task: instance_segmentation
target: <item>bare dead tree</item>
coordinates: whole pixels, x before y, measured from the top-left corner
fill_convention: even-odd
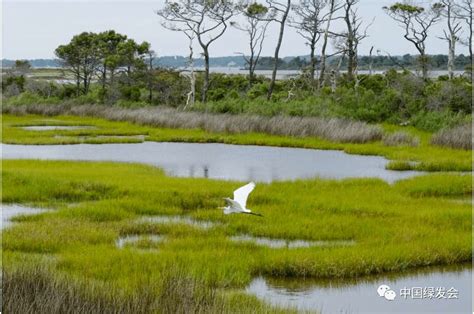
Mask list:
[[[452,79],[454,76],[454,66],[456,43],[460,40],[459,34],[462,30],[460,17],[456,13],[456,6],[454,0],[440,0],[443,7],[441,11],[441,16],[446,19],[446,27],[448,28],[443,30],[444,36],[439,38],[448,42],[448,63],[447,65],[449,78]]]
[[[473,45],[472,41],[473,33],[473,8],[471,0],[457,0],[456,5],[455,14],[460,18],[464,20],[468,27],[468,35],[467,40],[461,40],[460,42],[464,45],[468,46],[471,64],[472,66],[473,60],[472,45]],[[471,71],[471,80],[472,78],[472,69]]]
[[[373,73],[373,52],[374,46],[372,46],[369,52],[369,75],[370,77]]]
[[[189,76],[190,84],[190,90],[187,95],[187,99],[186,104],[184,108],[185,110],[190,104],[191,108],[195,103],[196,87],[195,89],[196,84],[196,80],[194,68],[194,51],[193,46],[194,36],[194,32],[193,32],[188,36],[189,42],[189,51],[188,62],[188,66],[190,69],[190,78]]]
[[[202,92],[202,102],[206,101],[210,83],[209,65],[210,61],[209,50],[210,45],[222,36],[227,29],[229,20],[237,13],[235,6],[232,1],[224,0],[197,0],[193,1],[183,0],[166,1],[165,7],[161,10],[157,11],[157,15],[164,19],[162,24],[165,28],[176,31],[182,31],[189,39],[189,34],[193,33],[203,51],[204,61],[205,61],[204,82]]]
[[[285,0],[287,1],[279,0],[266,0],[267,5],[272,13],[272,17],[270,20],[278,23],[280,26],[279,34],[275,50],[274,57],[274,64],[273,68],[271,81],[266,99],[270,100],[272,96],[275,85],[278,66],[279,54],[287,21],[288,16],[291,8],[291,0]]]
[[[319,87],[324,86],[324,82],[326,66],[326,60],[327,58],[326,51],[329,40],[331,22],[334,20],[334,14],[342,7],[337,0],[327,0],[327,6],[328,10],[323,17],[323,21],[325,21],[326,25],[323,36],[323,42],[321,52],[320,70],[319,81]]]
[[[147,80],[149,92],[149,103],[152,104],[153,100],[153,74],[154,70],[153,63],[156,57],[156,54],[154,50],[149,49],[147,52],[148,62],[147,76]]]
[[[388,7],[383,7],[384,11],[405,30],[404,38],[413,44],[420,54],[419,60],[422,72],[422,77],[427,80],[428,74],[428,57],[426,54],[426,40],[428,36],[428,32],[431,27],[440,20],[440,16],[442,5],[436,2],[427,9],[418,5],[414,5],[407,1],[403,2],[398,2]]]
[[[255,70],[259,60],[262,50],[268,25],[272,17],[267,6],[254,2],[252,3],[245,3],[241,6],[239,6],[240,11],[242,12],[246,20],[246,23],[242,25],[236,22],[231,22],[231,25],[247,34],[249,39],[249,47],[250,53],[248,57],[243,53],[241,53],[248,67],[249,73],[249,87],[251,87],[255,80]]]
[[[323,22],[321,15],[322,11],[326,5],[326,1],[322,0],[303,0],[292,6],[294,15],[290,20],[289,25],[297,29],[297,33],[303,37],[306,41],[306,45],[310,46],[310,77],[314,82],[317,64],[316,49],[316,45],[322,35],[321,26]]]
[[[358,12],[356,6],[359,2],[359,0],[344,0],[343,8],[344,12],[344,19],[346,26],[346,31],[341,34],[345,39],[345,52],[347,56],[347,77],[349,81],[353,81],[357,78],[358,58],[358,48],[361,41],[367,37],[367,30],[371,25],[373,21],[365,26],[362,30],[363,20],[358,16]]]

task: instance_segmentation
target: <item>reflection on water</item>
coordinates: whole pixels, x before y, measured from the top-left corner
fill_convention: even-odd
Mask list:
[[[16,204],[1,204],[2,212],[2,225],[1,223],[0,229],[3,229],[7,227],[12,223],[11,219],[16,216],[25,215],[32,215],[44,213],[47,209],[36,208],[24,206]]]
[[[42,125],[40,126],[26,126],[20,127],[25,130],[36,131],[42,131],[61,130],[75,130],[88,129],[92,129],[96,127],[91,126],[85,126],[87,125],[81,126],[72,126],[56,125],[58,126],[50,125]]]
[[[139,219],[139,222],[145,222],[161,224],[184,224],[200,228],[207,229],[214,227],[216,223],[210,221],[196,220],[190,217],[182,216],[146,216]]]
[[[412,272],[368,277],[350,280],[301,280],[273,279],[260,277],[253,280],[247,288],[247,292],[274,305],[281,306],[293,306],[302,311],[322,311],[322,313],[417,313],[430,312],[447,313],[471,313],[472,287],[471,283],[472,275],[471,265],[448,267],[431,267]],[[427,291],[432,288],[446,291],[452,288],[458,291],[458,298],[428,298],[428,294],[422,294],[426,296],[420,299],[409,296],[404,297],[400,295],[400,291],[416,291],[411,288]],[[383,284],[388,285],[396,294],[395,300],[389,301],[377,294],[377,288]]]
[[[135,144],[104,144],[98,145],[88,144],[66,145],[17,145],[1,144],[4,159],[42,159],[135,162],[153,165],[163,168],[169,175],[183,177],[202,177],[216,179],[269,182],[280,180],[291,180],[315,177],[333,178],[338,179],[354,177],[374,177],[383,179],[390,182],[420,174],[422,172],[408,171],[398,171],[386,170],[385,166],[388,161],[384,157],[372,156],[351,155],[340,151],[274,147],[191,143],[167,143],[146,142]]]
[[[121,249],[127,246],[131,246],[135,244],[139,244],[141,242],[154,244],[155,243],[159,243],[163,241],[165,237],[158,235],[125,235],[127,236],[120,237],[116,242],[116,247]]]
[[[230,239],[237,242],[250,242],[254,243],[258,245],[265,246],[272,248],[294,248],[317,247],[344,246],[353,245],[355,244],[355,241],[338,240],[326,241],[315,241],[297,240],[275,239],[263,237],[255,237],[247,235],[240,235],[238,236],[232,236]]]

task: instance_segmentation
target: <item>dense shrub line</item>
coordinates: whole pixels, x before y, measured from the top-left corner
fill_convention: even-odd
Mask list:
[[[263,116],[284,116],[342,118],[373,123],[387,122],[394,124],[408,124],[424,130],[434,131],[459,125],[470,119],[472,98],[471,97],[472,83],[462,76],[448,81],[445,77],[425,80],[409,72],[398,73],[392,69],[384,74],[360,75],[358,86],[348,82],[344,75],[340,76],[334,89],[330,87],[316,88],[315,83],[304,76],[278,81],[272,99],[266,100],[269,83],[264,77],[257,77],[251,87],[246,77],[241,75],[212,74],[207,103],[197,102],[192,109],[208,113],[244,114]],[[189,89],[188,78],[176,71],[157,69],[154,73],[151,104],[149,91],[138,85],[127,86],[116,93],[115,101],[104,100],[101,84],[92,84],[88,94],[76,96],[74,84],[61,84],[19,77],[7,79],[10,85],[3,85],[4,104],[13,105],[36,104],[57,104],[70,103],[75,105],[88,104],[97,104],[116,105],[123,107],[165,106],[179,108],[184,107]],[[203,82],[202,76],[198,75],[196,85],[197,93],[196,98],[200,99],[199,89]]]

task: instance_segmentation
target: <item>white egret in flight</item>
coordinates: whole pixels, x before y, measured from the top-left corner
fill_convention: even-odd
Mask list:
[[[252,212],[251,210],[246,208],[246,204],[248,196],[252,192],[255,187],[255,182],[251,182],[234,191],[234,199],[224,198],[227,204],[227,206],[223,208],[224,210],[224,214],[231,214],[236,213],[249,214],[263,217],[263,215],[256,213]]]

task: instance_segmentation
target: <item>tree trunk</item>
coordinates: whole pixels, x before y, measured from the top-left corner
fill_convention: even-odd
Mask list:
[[[274,59],[274,64],[270,86],[268,91],[267,100],[271,100],[273,92],[275,85],[278,66],[279,53],[283,38],[286,21],[291,5],[291,0],[288,0],[287,3],[286,9],[284,13],[280,22],[280,30],[277,45],[275,50]]]
[[[203,83],[202,96],[201,98],[203,103],[207,101],[207,95],[209,88],[209,83],[210,79],[209,68],[210,67],[209,62],[210,64],[208,48],[206,46],[203,50],[205,62],[204,85]]]
[[[310,76],[313,83],[314,83],[315,78],[316,66],[315,46],[315,43],[311,43],[310,50],[311,48],[310,55]]]
[[[323,42],[321,53],[321,64],[319,80],[319,87],[323,87],[324,85],[324,80],[326,65],[326,51],[328,40],[330,24],[332,19],[332,16],[334,12],[335,0],[331,0],[330,9],[330,10],[327,23],[326,28],[324,33]]]
[[[255,65],[256,61],[253,59],[255,58],[254,53],[252,47],[251,49],[251,54],[249,60],[249,89],[251,88],[254,82],[254,75],[256,64]]]
[[[355,60],[354,37],[354,33],[350,17],[350,10],[351,6],[349,5],[348,5],[345,10],[345,15],[344,19],[346,23],[347,27],[347,52],[348,56],[347,71],[347,78],[349,82],[352,82],[354,78]]]
[[[424,51],[423,51],[421,52],[420,53],[420,59],[419,61],[421,66],[422,74],[422,78],[425,80],[429,79],[428,78],[428,58],[426,55]]]
[[[80,95],[80,87],[81,83],[80,82],[80,77],[78,73],[76,76],[76,94],[78,98]]]
[[[102,81],[102,89],[105,90],[106,81],[106,77],[107,69],[105,62],[103,66]]]
[[[449,45],[448,62],[448,73],[449,79],[453,79],[454,77],[454,67],[455,51],[455,47],[456,39],[455,34],[450,33]]]
[[[148,77],[149,97],[149,101],[150,105],[152,104],[153,100],[153,61],[152,52],[150,52],[149,57],[149,72]]]
[[[369,53],[369,59],[370,57],[369,64],[369,75],[370,77],[373,73],[373,61],[372,54],[374,47],[375,46],[372,46]]]

